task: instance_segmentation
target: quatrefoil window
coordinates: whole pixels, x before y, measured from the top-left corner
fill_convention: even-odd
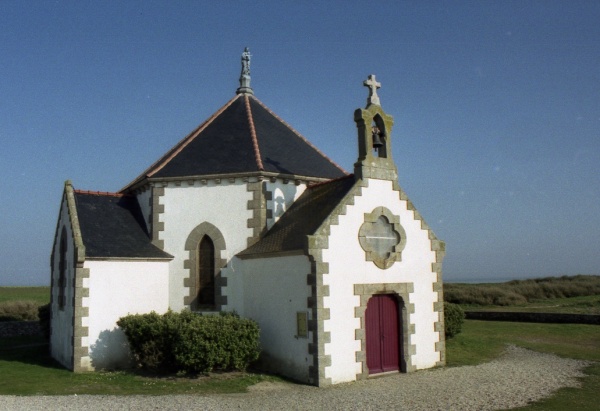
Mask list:
[[[365,213],[365,221],[362,225],[359,232],[359,242],[366,254],[366,261],[373,261],[376,266],[382,269],[386,269],[390,267],[397,261],[401,261],[401,252],[406,243],[406,237],[405,232],[399,222],[399,218],[391,213],[391,211],[384,207],[378,207],[370,213]]]

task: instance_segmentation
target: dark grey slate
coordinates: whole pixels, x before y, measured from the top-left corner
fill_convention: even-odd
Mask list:
[[[350,175],[343,178],[333,180],[328,182],[317,184],[306,189],[303,193],[260,240],[250,247],[238,254],[242,257],[248,257],[263,254],[286,252],[307,249],[307,236],[313,235],[316,231],[355,184],[354,175]]]
[[[211,120],[197,128],[200,132],[192,132],[189,136],[168,152],[142,175],[131,184],[141,181],[146,176],[156,178],[183,177],[220,174],[247,173],[262,171],[301,176],[333,179],[348,175],[343,169],[334,163],[283,122],[253,96],[240,94]],[[254,127],[260,162],[258,161],[251,131],[252,130],[245,98],[249,99],[250,112]]]
[[[172,256],[153,245],[147,231],[139,205],[135,197],[126,195],[102,194],[75,191],[75,202],[84,245],[86,249],[86,257],[127,258],[172,258]]]

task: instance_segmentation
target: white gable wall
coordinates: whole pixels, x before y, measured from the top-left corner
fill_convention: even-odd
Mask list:
[[[84,268],[89,268],[89,278],[83,278],[83,286],[89,288],[89,297],[83,297],[82,307],[88,307],[89,316],[83,318],[83,326],[88,326],[88,336],[83,338],[82,344],[88,347],[89,356],[83,359],[83,365],[93,369],[110,369],[130,366],[128,344],[123,332],[116,324],[119,318],[129,314],[140,314],[154,311],[161,314],[168,310],[168,284],[169,280],[168,261],[138,261],[134,260],[124,261],[115,260],[97,261],[87,260],[84,264]]]
[[[59,218],[53,252],[53,258],[51,292],[51,334],[50,339],[51,355],[64,366],[68,368],[72,367],[73,348],[72,347],[74,306],[73,308],[74,291],[72,287],[75,269],[73,232],[70,222],[67,204],[65,195],[60,208]],[[67,235],[66,270],[66,278],[65,293],[66,303],[63,309],[59,309],[59,278],[60,248],[61,234],[64,227]]]
[[[312,356],[308,352],[308,345],[312,338],[309,332],[309,338],[297,336],[297,312],[307,312],[307,300],[311,292],[310,288],[307,284],[307,276],[310,272],[310,264],[307,257],[303,256],[291,256],[242,260],[245,287],[244,300],[245,311],[244,316],[258,322],[261,330],[261,346],[264,363],[271,371],[281,373],[302,382],[309,383],[309,366],[313,364]]]
[[[354,294],[354,284],[414,283],[414,291],[405,304],[414,304],[415,312],[410,315],[409,324],[415,324],[415,332],[409,344],[416,345],[416,354],[412,356],[412,363],[417,369],[433,367],[440,360],[439,353],[435,351],[435,344],[439,339],[439,333],[434,331],[434,324],[438,319],[438,313],[434,311],[434,303],[437,299],[437,293],[433,292],[433,284],[436,280],[436,274],[432,272],[432,264],[435,260],[435,254],[432,250],[427,231],[421,228],[421,221],[414,218],[414,212],[407,209],[407,202],[399,200],[399,193],[393,190],[392,181],[369,179],[367,187],[362,187],[362,195],[354,199],[355,203],[346,207],[346,213],[339,216],[339,224],[330,226],[331,232],[327,249],[323,250],[323,262],[329,263],[329,274],[323,275],[323,284],[329,286],[329,296],[324,297],[324,306],[330,310],[330,319],[324,321],[324,331],[330,332],[331,342],[324,345],[325,354],[331,356],[331,366],[325,368],[325,376],[335,383],[356,380],[356,375],[363,372],[361,362],[356,361],[356,352],[361,351],[361,341],[356,339],[355,332],[361,328],[360,319],[355,317],[355,308],[360,305],[360,298]],[[394,215],[400,216],[400,222],[406,233],[407,242],[402,254],[402,262],[396,262],[386,270],[379,269],[374,263],[365,260],[365,252],[358,242],[358,232],[364,221],[364,213],[370,213],[379,206],[387,207]]]
[[[266,184],[266,190],[271,193],[271,199],[267,200],[267,209],[272,211],[271,218],[267,218],[267,229],[270,229],[278,220],[281,216],[306,189],[306,184],[295,184],[295,182],[288,182],[286,183],[280,179],[278,179],[274,182],[268,181]]]
[[[252,216],[252,211],[248,209],[248,203],[252,198],[253,193],[248,191],[247,184],[238,178],[233,183],[225,179],[216,184],[214,180],[209,180],[204,184],[197,180],[191,185],[187,182],[181,182],[179,186],[170,182],[164,191],[164,195],[159,198],[159,204],[164,206],[164,212],[160,214],[159,221],[164,223],[164,231],[159,232],[159,239],[164,241],[164,250],[175,257],[170,263],[169,304],[171,309],[178,311],[184,308],[184,299],[189,293],[189,289],[184,286],[184,279],[189,277],[189,269],[184,268],[184,261],[189,259],[189,251],[185,250],[185,243],[192,230],[203,222],[207,222],[218,228],[225,239],[226,249],[224,255],[216,256],[228,260],[233,256],[247,247],[247,238],[253,235],[252,228],[248,228],[248,221]]]

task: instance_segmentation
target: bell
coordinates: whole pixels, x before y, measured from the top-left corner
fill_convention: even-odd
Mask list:
[[[378,149],[382,147],[384,145],[380,137],[380,134],[377,129],[377,131],[374,131],[373,136],[373,147],[374,149]]]

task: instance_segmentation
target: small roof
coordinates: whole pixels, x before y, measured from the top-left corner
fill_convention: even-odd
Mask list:
[[[152,244],[137,200],[133,196],[110,193],[104,193],[74,190],[75,203],[82,237],[87,257],[112,258],[138,258],[161,259],[172,259],[173,257]]]
[[[258,242],[237,255],[243,257],[257,256],[261,254],[266,254],[305,250],[307,246],[307,236],[313,235],[355,184],[355,180],[353,174],[344,177],[308,187],[304,192]]]
[[[240,93],[233,98],[125,188],[124,190],[147,178],[194,177],[208,175],[239,174],[265,172],[295,176],[333,179],[348,175],[345,171],[322,153],[307,140],[276,115],[254,96],[247,93]]]

